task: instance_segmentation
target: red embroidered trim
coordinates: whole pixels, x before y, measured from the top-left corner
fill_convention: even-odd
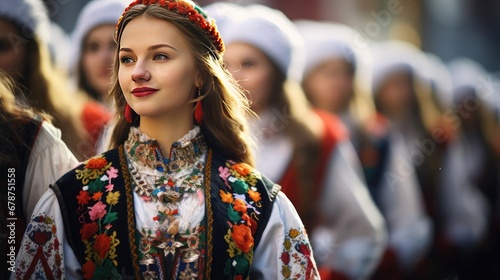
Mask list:
[[[202,9],[192,2],[182,1],[154,0],[136,0],[129,5],[124,11],[122,15],[118,20],[116,27],[116,31],[120,25],[125,14],[133,7],[139,4],[150,5],[157,4],[190,20],[194,24],[202,29],[207,35],[219,53],[223,53],[225,48],[224,44],[216,25],[214,19],[209,19],[206,13]]]

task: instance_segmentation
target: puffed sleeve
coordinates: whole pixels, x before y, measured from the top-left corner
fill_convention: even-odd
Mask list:
[[[16,258],[16,269],[15,273],[11,273],[11,279],[82,279],[80,272],[81,267],[66,239],[63,221],[57,198],[52,189],[49,189],[40,199],[36,205],[29,223],[24,234],[20,248]]]
[[[311,246],[303,225],[294,207],[286,196],[281,191],[277,196],[273,205],[271,216],[254,254],[251,276],[252,279],[319,279],[319,274],[315,263]]]
[[[431,219],[425,211],[421,190],[415,169],[411,162],[406,159],[410,158],[409,151],[404,141],[398,134],[391,136],[391,144],[388,157],[388,161],[386,170],[375,195],[388,226],[390,238],[389,239],[389,245],[396,253],[400,266],[404,269],[410,269],[423,257],[429,248],[432,238],[433,224]]]
[[[36,204],[41,197],[49,188],[49,184],[53,183],[68,171],[75,167],[79,162],[61,139],[61,131],[49,123],[44,121],[41,127],[30,155],[29,161],[27,166],[25,180],[23,188],[23,205],[25,212],[25,220],[29,220],[32,212]]]
[[[387,237],[384,220],[369,193],[361,169],[360,163],[354,148],[348,139],[337,144],[330,157],[320,201],[320,213],[322,217],[322,224],[318,225],[311,234],[311,240],[316,256],[316,260],[321,270],[328,269],[334,273],[340,274],[350,279],[365,279],[372,273],[379,262],[382,254],[386,247]]]

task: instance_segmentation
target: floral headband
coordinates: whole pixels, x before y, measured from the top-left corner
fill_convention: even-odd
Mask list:
[[[225,48],[224,44],[216,25],[214,19],[208,17],[208,15],[198,6],[194,2],[185,0],[175,1],[177,0],[135,0],[126,8],[121,16],[118,20],[116,27],[117,31],[120,24],[125,14],[133,7],[139,4],[148,5],[157,4],[190,20],[195,25],[202,29],[209,38],[219,53],[223,53]]]

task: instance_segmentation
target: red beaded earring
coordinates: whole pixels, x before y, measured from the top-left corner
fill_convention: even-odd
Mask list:
[[[126,103],[124,115],[125,118],[128,123],[132,123],[132,110],[128,103]]]

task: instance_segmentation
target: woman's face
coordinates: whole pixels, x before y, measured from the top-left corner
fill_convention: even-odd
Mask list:
[[[341,113],[347,109],[353,93],[353,74],[352,67],[346,60],[339,58],[329,60],[323,63],[314,69],[308,74],[303,83],[305,92],[314,106],[335,113]]]
[[[232,43],[227,46],[224,56],[224,60],[233,76],[245,90],[247,90],[249,94],[248,98],[252,101],[252,109],[258,113],[259,111],[268,107],[269,105],[269,99],[272,93],[274,78],[274,68],[271,62],[265,54],[257,48],[247,43]]]
[[[410,112],[410,107],[414,101],[413,94],[414,96],[411,77],[409,73],[405,71],[401,71],[390,74],[383,83],[378,93],[378,102],[382,113],[391,118],[399,118]]]
[[[115,29],[114,25],[101,25],[91,30],[88,34],[84,41],[83,47],[82,60],[81,59],[83,73],[89,85],[103,97],[107,94],[110,86],[111,70],[114,56],[116,49],[116,45],[113,39],[113,36]]]
[[[179,29],[167,21],[145,16],[139,16],[128,23],[123,31],[119,48],[119,66],[118,77],[120,86],[127,102],[136,113],[141,116],[141,122],[148,118],[192,118],[193,103],[192,103],[197,87],[201,87],[201,81],[199,73],[195,65],[194,56],[184,36]]]
[[[26,51],[27,47],[28,39],[21,36],[18,29],[15,25],[8,21],[0,18],[0,69],[4,70],[11,76],[18,81],[24,75]]]

